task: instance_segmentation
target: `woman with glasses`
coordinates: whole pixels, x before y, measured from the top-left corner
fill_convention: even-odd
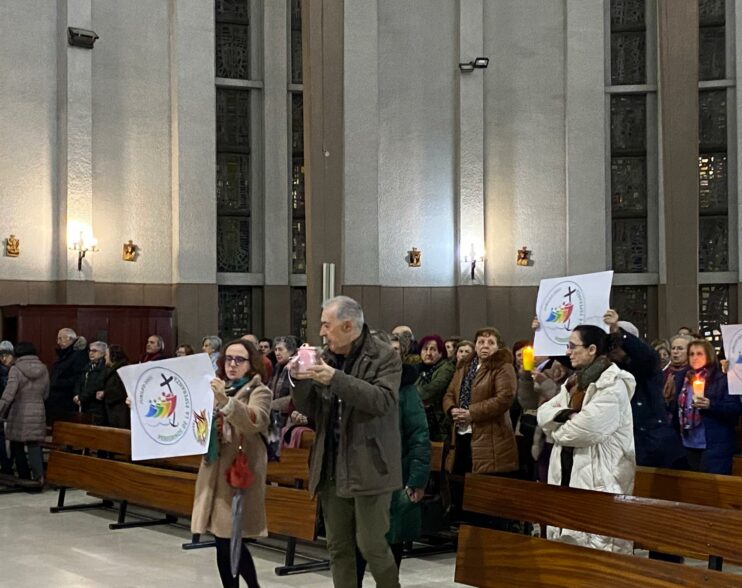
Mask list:
[[[240,574],[251,588],[258,588],[255,565],[247,548],[243,542],[239,557],[239,576],[233,576],[230,538],[233,533],[232,505],[235,492],[243,492],[242,507],[241,534],[244,539],[267,535],[265,505],[265,491],[267,460],[266,447],[262,436],[268,429],[272,394],[269,388],[261,384],[263,369],[262,357],[253,344],[245,339],[228,343],[223,349],[218,362],[218,376],[211,381],[211,388],[214,393],[214,415],[209,447],[201,463],[197,479],[192,517],[192,532],[202,534],[208,531],[215,536],[217,565],[222,584],[226,588],[237,588]],[[239,453],[243,453],[254,477],[250,485],[242,489],[233,488],[228,482],[227,474]]]
[[[537,415],[539,425],[553,440],[554,445],[550,459],[548,480],[550,484],[621,494],[632,494],[636,464],[632,421],[631,400],[636,385],[633,375],[620,369],[606,357],[608,350],[608,336],[601,328],[591,325],[582,325],[575,328],[570,335],[566,353],[575,372],[562,386],[558,394],[539,408]],[[630,544],[625,541],[564,529],[549,528],[549,536],[604,550],[630,552]]]
[[[673,405],[675,414],[674,422],[681,435],[682,441],[688,453],[689,469],[702,472],[731,475],[736,441],[736,428],[742,409],[739,396],[729,396],[727,375],[719,367],[714,347],[707,340],[694,340],[688,345],[687,352],[689,366],[674,375],[676,393]]]

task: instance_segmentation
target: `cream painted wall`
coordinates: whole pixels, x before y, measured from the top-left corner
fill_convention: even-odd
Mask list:
[[[0,236],[3,251],[0,255],[0,280],[52,280],[57,278],[56,254],[57,212],[55,205],[56,179],[56,68],[56,3],[45,0],[30,0],[22,2],[0,2],[0,70],[2,77],[0,84]],[[21,257],[9,258],[4,255],[4,241],[13,232],[21,241]]]
[[[171,259],[172,249],[170,146],[170,77],[168,3],[160,0],[138,0],[136,4],[106,0],[94,0],[92,13],[94,30],[101,36],[93,51],[93,157],[94,229],[101,250],[92,260],[96,281],[113,282],[172,283]],[[140,254],[135,264],[121,260],[122,244],[130,239],[140,246]]]

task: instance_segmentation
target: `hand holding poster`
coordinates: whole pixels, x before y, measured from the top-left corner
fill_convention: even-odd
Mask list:
[[[742,395],[742,325],[721,325],[724,353],[728,362],[727,375],[729,395]]]
[[[131,403],[131,444],[132,460],[163,458],[204,454],[207,450],[210,436],[214,402],[210,382],[215,377],[209,355],[203,353],[193,355],[133,365],[124,366],[117,371],[124,384]]]
[[[565,354],[567,343],[572,329],[581,324],[592,324],[608,330],[603,320],[603,315],[609,308],[609,302],[613,271],[595,273],[541,280],[537,298],[536,315],[540,325],[534,336],[534,353],[540,356],[557,356]]]

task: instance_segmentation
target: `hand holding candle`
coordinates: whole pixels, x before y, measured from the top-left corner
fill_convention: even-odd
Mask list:
[[[697,378],[692,381],[694,399],[704,398],[705,383],[703,379]]]
[[[529,346],[525,346],[522,351],[522,364],[523,370],[528,372],[532,372],[534,368],[534,352],[533,347]]]

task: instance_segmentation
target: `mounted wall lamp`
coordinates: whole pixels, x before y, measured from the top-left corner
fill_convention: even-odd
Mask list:
[[[487,69],[489,62],[489,58],[485,57],[478,57],[468,62],[463,62],[459,63],[459,68],[461,72],[465,73],[469,73],[476,69]]]
[[[475,246],[472,242],[469,254],[464,256],[463,259],[464,263],[470,264],[470,279],[475,281],[476,277],[476,268],[478,262],[484,262],[485,260],[484,255],[477,255]]]
[[[88,251],[92,253],[100,251],[97,245],[97,239],[92,237],[86,242],[83,231],[80,231],[79,240],[74,242],[69,248],[71,250],[78,251],[78,271],[82,271],[82,261]]]

